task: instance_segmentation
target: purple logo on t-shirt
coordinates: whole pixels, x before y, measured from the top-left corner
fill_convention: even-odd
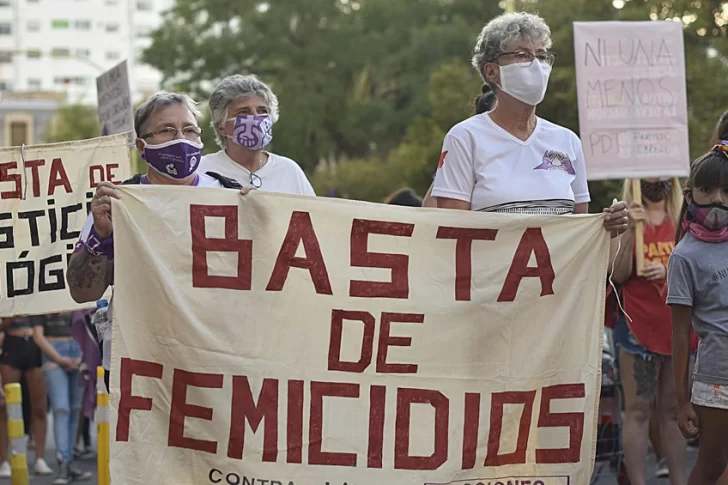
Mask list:
[[[566,172],[571,175],[575,175],[575,171],[572,162],[567,154],[553,150],[547,150],[543,156],[541,164],[534,168],[534,170],[561,170]]]

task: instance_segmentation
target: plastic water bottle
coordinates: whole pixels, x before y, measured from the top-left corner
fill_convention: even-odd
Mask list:
[[[108,315],[108,300],[104,299],[97,301],[97,309],[93,316],[92,320],[97,332],[99,341],[102,345],[103,361],[107,363],[110,359],[111,345],[111,322]]]

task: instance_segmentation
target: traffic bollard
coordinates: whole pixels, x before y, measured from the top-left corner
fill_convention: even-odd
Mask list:
[[[23,417],[22,402],[22,390],[19,383],[12,383],[4,386],[5,398],[7,414],[7,423],[9,443],[11,474],[11,485],[29,485],[29,475],[27,461],[27,439],[25,434]]]
[[[100,365],[97,369],[97,404],[95,416],[97,424],[97,465],[98,485],[110,485],[109,454],[109,448],[110,444],[109,439],[109,419],[110,415],[109,410],[109,395],[105,383],[105,370]]]

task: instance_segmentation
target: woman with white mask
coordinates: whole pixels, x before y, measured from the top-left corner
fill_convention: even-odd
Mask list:
[[[573,132],[536,116],[536,107],[545,97],[549,78],[556,55],[551,51],[551,30],[539,16],[522,12],[501,15],[484,26],[476,42],[472,63],[483,79],[495,91],[496,101],[495,108],[488,112],[476,115],[454,126],[445,137],[432,195],[440,208],[509,213],[553,215],[587,213],[590,199],[587,183],[586,170],[581,142]],[[613,236],[612,252],[616,252],[618,236],[627,229],[628,221],[625,202],[619,202],[607,209],[604,226]]]
[[[221,150],[216,153],[203,156],[201,163],[201,171],[213,171],[234,179],[248,186],[265,191],[305,195],[316,195],[305,174],[296,162],[286,157],[265,150],[273,139],[273,126],[279,116],[278,99],[269,87],[253,75],[232,75],[222,80],[212,92],[209,102],[212,118],[211,125],[214,131],[217,143]]]

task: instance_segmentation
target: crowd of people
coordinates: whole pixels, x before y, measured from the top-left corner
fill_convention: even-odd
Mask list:
[[[627,180],[623,200],[604,209],[604,228],[611,237],[610,257],[616,291],[610,291],[608,298],[620,301],[606,316],[616,345],[625,404],[622,442],[628,475],[632,485],[644,484],[649,443],[667,468],[661,472],[675,485],[728,484],[728,475],[720,479],[728,463],[728,295],[728,270],[722,262],[728,260],[728,209],[728,116],[722,117],[710,150],[692,165],[691,174],[684,186],[675,178],[653,178],[640,181],[640,195]],[[532,14],[516,13],[499,16],[485,25],[476,41],[472,64],[485,82],[475,105],[475,115],[454,126],[446,135],[439,164],[433,163],[434,183],[423,199],[408,188],[393,194],[385,203],[409,206],[518,214],[559,215],[587,213],[590,199],[582,144],[574,132],[535,115],[537,105],[544,99],[555,55],[551,50],[551,33],[544,20]],[[222,80],[210,95],[211,127],[220,150],[204,157],[198,106],[187,94],[162,92],[150,97],[135,113],[136,148],[149,169],[124,183],[211,187],[239,190],[244,197],[253,189],[315,197],[313,188],[296,162],[266,149],[273,139],[273,127],[280,115],[278,101],[271,88],[253,75],[233,75]],[[83,437],[88,409],[93,409],[93,382],[86,371],[102,361],[109,385],[111,331],[90,325],[89,312],[81,313],[7,319],[1,324],[5,337],[0,367],[3,383],[25,381],[31,406],[29,427],[36,451],[35,472],[43,474],[52,472],[43,460],[46,426],[46,394],[50,397],[59,464],[57,484],[89,478],[72,466],[75,437]],[[101,182],[91,203],[91,210],[69,264],[67,279],[72,298],[81,304],[99,301],[113,282],[114,254],[111,199],[119,196],[116,185]],[[687,477],[686,440],[700,435],[697,463]],[[0,476],[8,476],[6,444],[0,439]],[[644,226],[644,248],[635,247],[637,225]],[[637,270],[637,257],[645,261],[643,272]]]
[[[20,383],[24,391],[23,404],[24,426],[30,448],[34,451],[35,459],[32,469],[36,475],[52,475],[54,471],[45,460],[48,407],[52,410],[55,446],[58,469],[54,484],[63,485],[76,481],[90,480],[92,473],[82,471],[73,464],[75,458],[87,459],[93,457],[90,428],[96,403],[95,370],[100,363],[100,354],[89,310],[56,314],[3,319],[0,328],[2,332],[2,353],[0,357],[0,374],[3,384]],[[7,416],[4,400],[0,405],[0,478],[11,478],[8,449]],[[86,351],[80,350],[85,343]]]

